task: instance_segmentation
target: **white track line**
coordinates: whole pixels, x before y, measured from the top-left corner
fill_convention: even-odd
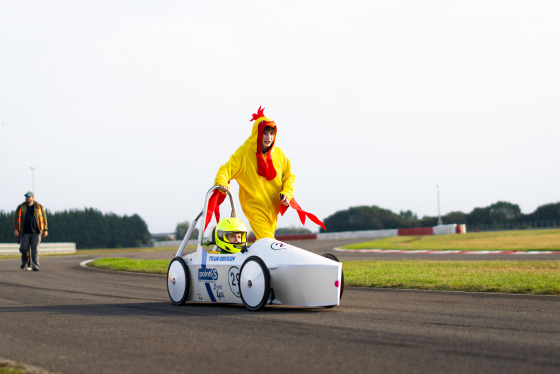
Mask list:
[[[91,262],[95,261],[93,260],[95,259],[89,259],[91,260],[86,260],[81,262],[80,265],[82,267],[88,267],[87,265]]]

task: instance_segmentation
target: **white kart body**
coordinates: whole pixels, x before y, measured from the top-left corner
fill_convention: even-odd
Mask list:
[[[183,255],[183,250],[189,235],[187,234],[175,257],[171,262],[168,269],[168,293],[172,302],[177,306],[189,301],[232,303],[243,304],[251,310],[258,310],[266,304],[315,307],[339,305],[343,282],[342,263],[271,238],[263,238],[252,244],[247,251],[234,254],[212,254],[202,246],[202,231],[200,233],[196,252]],[[208,196],[215,187],[208,192],[205,207],[192,226],[196,223],[202,214],[205,218]],[[230,194],[232,205],[232,216],[236,215]]]

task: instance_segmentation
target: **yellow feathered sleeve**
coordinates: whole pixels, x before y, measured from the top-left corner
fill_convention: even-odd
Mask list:
[[[282,185],[283,187],[280,193],[288,197],[290,201],[294,196],[294,185],[296,177],[291,170],[291,164],[289,159],[282,151],[283,160],[282,171],[280,174],[282,177]]]
[[[230,158],[227,162],[220,167],[217,173],[215,180],[214,185],[217,185],[229,187],[229,182],[237,177],[243,167],[245,157],[246,157],[248,149],[245,145],[242,145]]]

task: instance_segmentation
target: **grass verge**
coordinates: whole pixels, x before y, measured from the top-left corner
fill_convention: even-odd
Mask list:
[[[346,285],[356,287],[392,288],[434,290],[461,291],[472,292],[491,292],[546,295],[560,295],[560,262],[556,261],[436,261],[411,260],[400,260],[396,261],[349,261],[343,262]]]
[[[48,371],[43,369],[28,365],[24,364],[18,363],[14,361],[0,358],[0,374],[48,374]]]
[[[409,260],[397,261],[343,261],[346,286],[355,287],[393,288],[410,289],[508,293],[550,295],[560,295],[560,262],[555,261],[433,261]],[[113,270],[158,274],[166,275],[169,260],[134,260],[123,258],[108,258],[94,261],[89,265],[94,267]]]
[[[104,258],[92,262],[88,266],[110,270],[134,272],[167,275],[167,267],[170,261],[166,259],[162,260],[137,260],[126,258]]]
[[[385,249],[408,250],[468,250],[475,251],[479,250],[522,251],[542,250],[553,251],[560,251],[560,229],[553,229],[549,230],[528,230],[474,233],[428,236],[404,236],[383,238],[344,246],[343,249]]]

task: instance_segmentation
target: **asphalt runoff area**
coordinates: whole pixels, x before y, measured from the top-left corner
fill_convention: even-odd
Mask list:
[[[173,258],[174,251],[156,252],[114,253],[106,255],[42,256],[40,272],[20,271],[18,259],[0,260],[0,357],[60,373],[287,373],[291,372],[320,373],[560,373],[560,297],[478,293],[346,288],[340,306],[331,309],[315,308],[311,309],[268,306],[261,312],[249,312],[242,305],[192,304],[176,307],[168,299],[165,276],[122,273],[81,267],[79,262],[102,257]],[[303,241],[292,244],[320,253],[330,252],[342,259],[382,259],[380,254],[347,254],[331,250],[342,243],[330,241]],[[452,255],[451,259],[477,260],[471,256],[464,258]],[[404,258],[393,253],[389,259]],[[504,259],[521,259],[507,254]],[[528,256],[531,260],[548,258]],[[551,260],[560,260],[556,254]]]

